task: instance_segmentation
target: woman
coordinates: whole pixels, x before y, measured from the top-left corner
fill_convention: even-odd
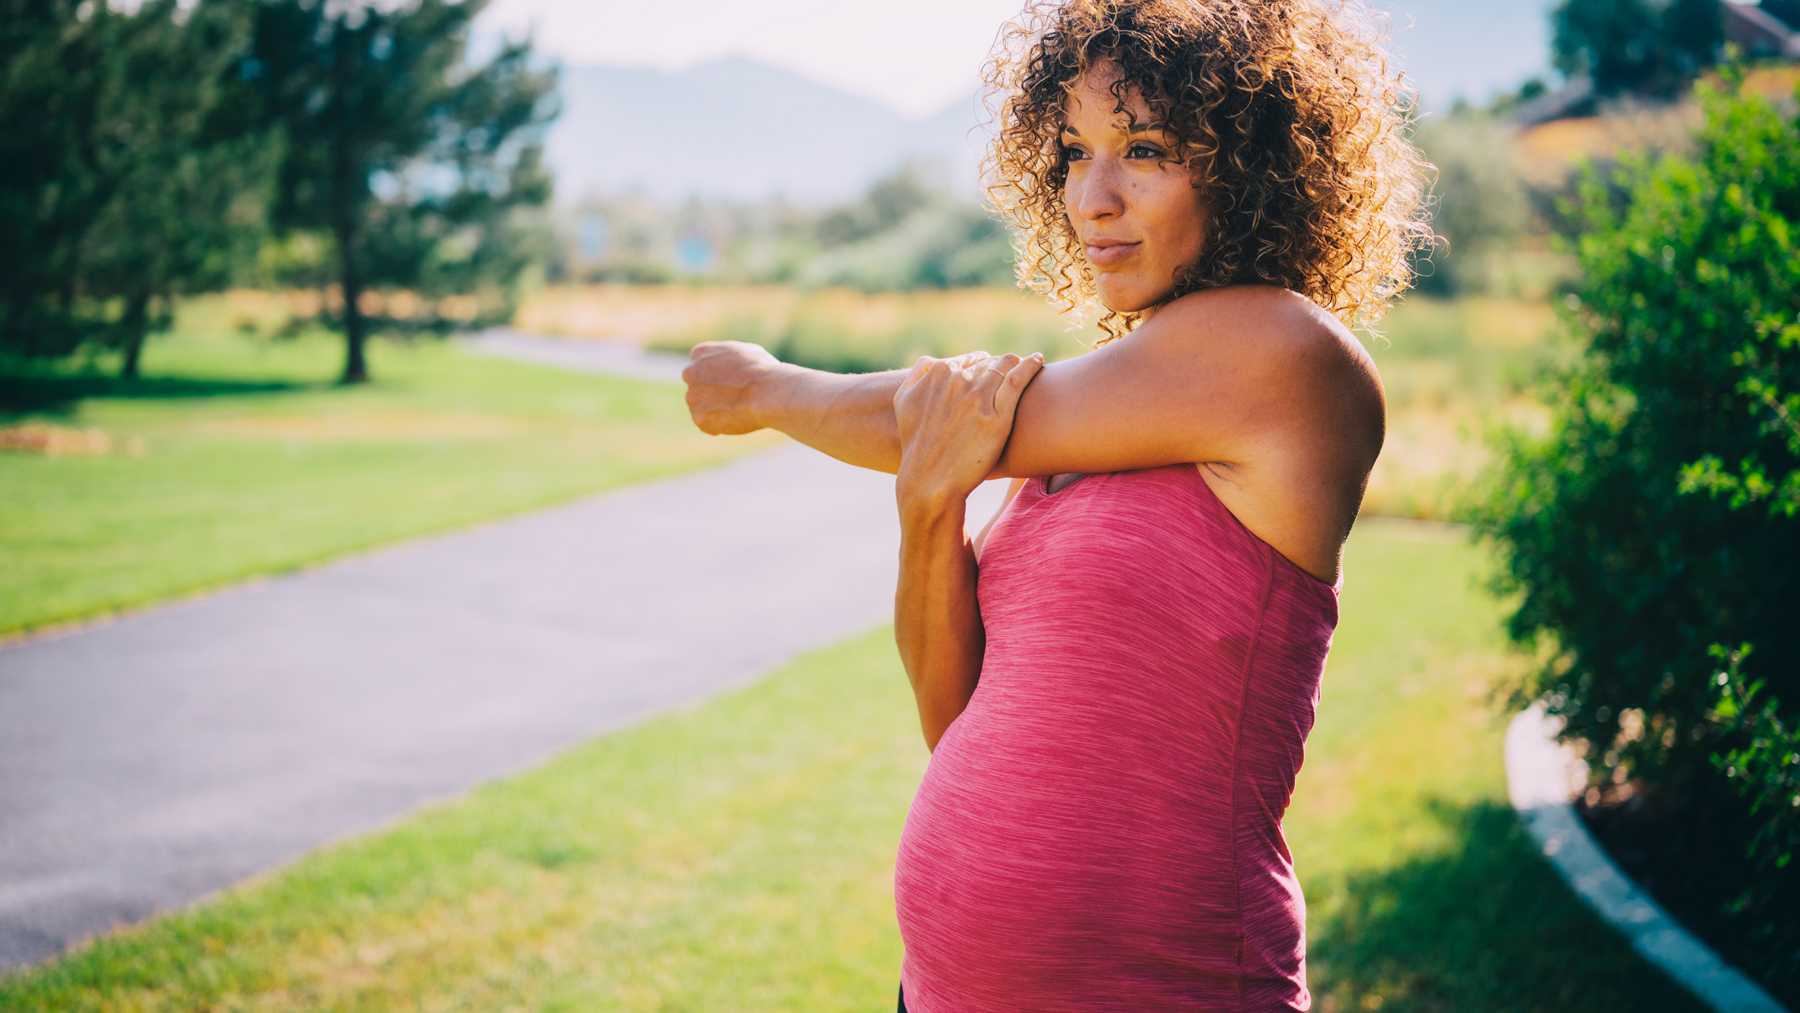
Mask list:
[[[1342,548],[1384,436],[1384,399],[1374,365],[1346,326],[1373,321],[1408,278],[1408,255],[1428,233],[1418,218],[1422,163],[1404,138],[1402,95],[1373,40],[1367,13],[1319,0],[1075,0],[1033,11],[1009,30],[989,78],[1006,97],[989,166],[993,196],[1023,232],[1021,277],[1069,308],[1097,298],[1110,342],[1067,363],[977,353],[885,374],[840,377],[782,365],[753,344],[701,344],[686,375],[695,422],[712,434],[773,427],[852,464],[895,472],[903,541],[895,629],[932,757],[901,842],[894,886],[906,954],[901,1008],[927,1013],[1021,1010],[1305,1010],[1304,905],[1279,823],[1295,781],[1336,616]],[[964,499],[990,476],[1014,477],[1006,506],[973,543],[964,536]]]

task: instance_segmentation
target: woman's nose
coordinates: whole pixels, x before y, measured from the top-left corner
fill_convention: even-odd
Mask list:
[[[1093,220],[1121,214],[1123,210],[1121,167],[1116,159],[1106,158],[1097,158],[1091,161],[1081,180],[1074,209],[1082,219]]]

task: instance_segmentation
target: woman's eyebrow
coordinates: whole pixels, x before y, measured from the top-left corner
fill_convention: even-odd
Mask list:
[[[1168,132],[1166,123],[1159,121],[1153,123],[1129,125],[1126,132],[1128,136],[1146,133]],[[1061,128],[1061,133],[1075,137],[1081,137],[1080,133],[1073,125],[1066,125]]]

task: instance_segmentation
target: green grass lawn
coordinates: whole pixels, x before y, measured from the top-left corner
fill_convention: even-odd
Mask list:
[[[433,339],[372,345],[373,384],[345,389],[331,383],[341,365],[341,342],[321,333],[285,341],[245,336],[233,329],[226,301],[214,298],[189,305],[172,336],[151,342],[142,381],[131,385],[74,369],[0,372],[0,423],[42,422],[105,433],[110,452],[64,456],[0,453],[0,635],[138,604],[258,574],[282,571],[404,537],[437,531],[715,462],[769,440],[711,440],[692,429],[678,388],[588,376],[473,356]]]
[[[887,629],[801,659],[755,686],[580,747],[538,769],[307,858],[194,909],[108,936],[55,962],[0,980],[0,1008],[11,1010],[505,1010],[810,1011],[891,1009],[901,951],[892,911],[891,876],[897,838],[926,757]],[[1431,528],[1367,524],[1351,540],[1344,612],[1318,721],[1287,828],[1309,895],[1312,974],[1319,1010],[1549,1011],[1698,1010],[1576,900],[1532,848],[1504,801],[1500,720],[1486,698],[1509,664],[1496,631],[1497,606],[1477,588],[1478,553]]]
[[[1499,604],[1480,589],[1480,555],[1449,529],[1366,520],[1349,542],[1343,608],[1306,761],[1285,824],[1309,903],[1310,979],[1321,1011],[1366,1009],[1425,1011],[1699,1010],[1703,1008],[1643,962],[1571,893],[1540,856],[1506,800],[1502,744],[1506,716],[1494,702],[1495,687],[1522,662],[1503,646]]]

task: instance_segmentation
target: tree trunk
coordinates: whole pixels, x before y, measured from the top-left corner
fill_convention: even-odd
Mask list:
[[[365,355],[365,321],[358,305],[362,291],[362,282],[356,260],[354,242],[356,237],[354,225],[346,219],[341,219],[337,228],[341,274],[341,285],[344,304],[343,317],[346,345],[345,367],[341,382],[347,384],[366,383],[369,379]]]
[[[149,326],[147,312],[150,297],[149,293],[139,291],[130,296],[122,323],[125,333],[124,358],[120,374],[123,379],[135,381],[139,378],[141,353]]]

